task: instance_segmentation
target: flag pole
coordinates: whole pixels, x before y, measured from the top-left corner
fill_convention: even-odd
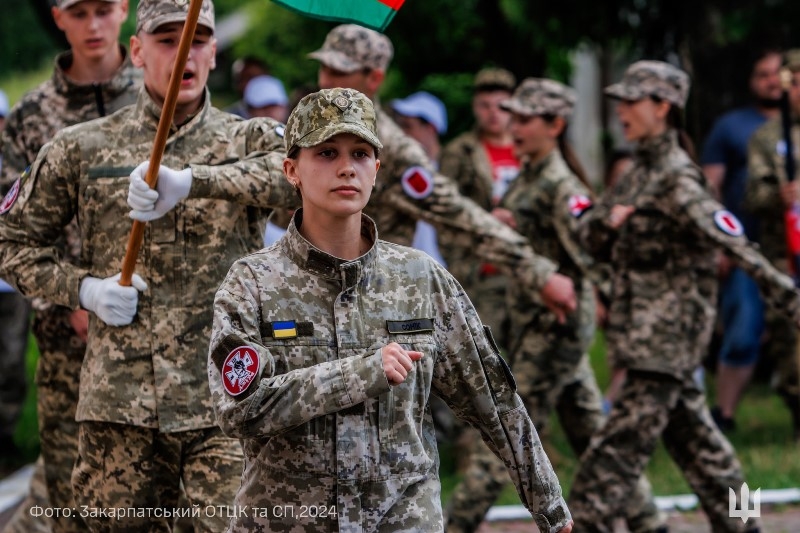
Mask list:
[[[173,120],[177,100],[184,71],[195,33],[203,0],[191,0],[170,79],[166,96],[164,101],[145,180],[151,188],[155,188],[157,181],[158,171]],[[127,244],[126,252],[122,265],[119,284],[123,286],[130,286],[138,254],[143,242],[145,225],[142,221],[134,220]]]

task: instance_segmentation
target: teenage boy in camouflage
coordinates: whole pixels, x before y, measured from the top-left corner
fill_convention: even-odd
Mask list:
[[[76,506],[93,509],[132,508],[143,512],[115,516],[99,512],[86,517],[91,531],[170,531],[181,481],[190,502],[202,511],[195,518],[195,531],[222,531],[228,522],[225,512],[206,513],[207,506],[227,506],[233,499],[242,469],[240,443],[221,434],[214,417],[206,373],[205,357],[214,291],[235,259],[261,246],[265,212],[251,206],[255,188],[279,205],[289,205],[294,193],[278,173],[274,188],[268,175],[243,187],[236,179],[268,164],[271,151],[282,148],[282,125],[268,118],[246,121],[212,107],[205,81],[215,64],[214,11],[210,0],[205,0],[180,86],[174,118],[163,159],[166,164],[194,172],[190,188],[171,188],[170,195],[193,196],[147,227],[132,287],[119,286],[118,275],[131,227],[128,212],[129,175],[139,163],[149,158],[189,4],[179,0],[139,0],[136,33],[131,40],[132,63],[144,71],[144,85],[135,103],[108,117],[62,130],[40,153],[27,176],[16,182],[3,204],[5,213],[0,217],[0,260],[2,276],[28,296],[45,297],[66,308],[90,310],[87,348],[80,379],[78,459],[72,478]],[[73,217],[79,218],[81,243],[76,265],[62,259],[52,243]],[[216,165],[241,160],[242,166],[220,171]]]
[[[63,128],[110,114],[135,101],[141,82],[141,72],[132,65],[127,49],[119,43],[120,28],[128,16],[128,0],[58,0],[51,10],[56,24],[64,33],[71,49],[56,56],[52,77],[29,92],[12,108],[2,135],[2,173],[3,193],[32,164],[42,146]],[[31,506],[66,508],[74,506],[70,478],[77,451],[77,424],[75,420],[81,363],[85,352],[88,318],[87,311],[54,304],[39,298],[34,301],[35,315],[32,328],[40,353],[36,376],[38,421],[41,452],[27,497],[7,526],[7,532],[29,533],[37,528],[52,527],[54,531],[73,531],[85,529],[80,520],[59,517],[33,519],[29,510]],[[59,238],[61,252],[68,261],[77,263],[80,249],[80,236],[76,221],[72,220]]]

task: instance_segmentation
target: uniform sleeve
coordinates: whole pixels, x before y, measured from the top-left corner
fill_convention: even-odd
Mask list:
[[[516,384],[509,368],[502,358],[490,334],[482,325],[469,299],[454,279],[447,274],[441,307],[437,312],[436,331],[437,343],[442,349],[434,369],[433,386],[435,393],[445,400],[459,418],[476,427],[489,447],[505,464],[523,503],[531,513],[541,532],[556,532],[567,524],[571,516],[562,495],[560,485],[533,424],[521,399],[516,392]]]
[[[498,220],[472,200],[462,195],[454,181],[446,176],[433,170],[420,146],[403,135],[392,139],[393,148],[388,167],[401,170],[421,167],[432,180],[432,190],[426,195],[416,198],[407,193],[400,180],[389,185],[383,193],[383,202],[417,220],[423,220],[449,235],[453,235],[452,247],[470,250],[472,256],[496,265],[506,273],[515,277],[523,286],[538,292],[557,269],[557,265],[546,258],[536,254],[526,239]]]
[[[784,171],[776,167],[776,148],[773,142],[773,138],[769,133],[773,126],[769,122],[752,135],[748,144],[748,173],[744,203],[744,208],[752,214],[772,216],[776,208],[781,208],[783,204],[780,197],[779,176],[784,176]]]
[[[605,190],[599,198],[594,200],[591,208],[583,212],[577,222],[577,232],[579,243],[593,258],[596,263],[608,263],[613,245],[618,236],[618,231],[607,224],[612,208],[616,204],[618,196],[616,191],[629,185],[627,178],[629,174],[622,177],[614,187]]]
[[[555,194],[553,220],[556,233],[562,246],[575,264],[580,268],[584,275],[597,285],[602,285],[608,282],[603,270],[598,267],[593,258],[580,243],[578,236],[579,222],[578,213],[573,213],[570,208],[570,199],[586,199],[591,202],[591,196],[586,188],[569,181],[565,181],[558,188]]]
[[[31,154],[25,143],[26,137],[19,108],[15,106],[7,117],[5,126],[0,136],[0,146],[2,146],[2,161],[0,177],[0,196],[4,196],[14,182],[33,161],[37,154]]]
[[[453,141],[444,147],[440,158],[439,169],[441,173],[451,178],[458,183],[459,177],[464,176],[466,156],[463,144],[457,141]]]
[[[272,437],[322,415],[331,414],[387,392],[390,387],[384,372],[380,350],[318,364],[280,374],[276,373],[276,363],[269,349],[263,345],[259,327],[261,306],[257,296],[256,282],[251,270],[242,264],[235,264],[216,294],[208,365],[209,381],[218,423],[226,435],[236,438]],[[230,379],[224,374],[234,371],[235,363],[228,357],[248,347],[257,358],[257,370],[245,390],[232,389]]]
[[[720,203],[715,200],[697,180],[689,176],[680,176],[673,191],[674,199],[679,208],[679,216],[683,218],[680,222],[693,227],[702,235],[724,250],[735,260],[737,264],[754,278],[766,300],[773,306],[787,312],[796,322],[800,323],[800,295],[795,288],[792,279],[779,271],[767,260],[745,236],[740,224],[734,219],[719,217],[723,215],[733,217]]]
[[[81,163],[79,150],[70,150],[70,142],[59,136],[51,143],[44,146],[28,174],[21,179],[19,195],[6,213],[0,216],[0,277],[12,284],[26,297],[41,297],[54,303],[72,308],[79,308],[79,285],[82,278],[87,275],[87,271],[77,267],[64,260],[58,248],[54,246],[77,211],[79,172]]]
[[[235,161],[219,165],[191,165],[193,178],[189,196],[199,198],[214,198],[262,208],[299,208],[299,198],[284,176],[283,163],[285,156],[282,129],[283,125],[271,119],[252,119],[250,120],[237,122],[232,131],[225,134],[234,139],[240,139],[239,158]]]

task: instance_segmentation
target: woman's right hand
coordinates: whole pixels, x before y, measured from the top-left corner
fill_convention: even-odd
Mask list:
[[[414,362],[420,360],[423,356],[422,352],[406,350],[397,343],[393,342],[381,348],[381,354],[385,373],[390,385],[397,385],[403,382],[406,378],[409,372],[413,370]]]

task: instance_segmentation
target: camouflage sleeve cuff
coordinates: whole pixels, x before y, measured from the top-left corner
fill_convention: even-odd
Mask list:
[[[349,407],[389,391],[390,386],[385,374],[380,349],[370,355],[362,357],[352,357],[339,361],[342,380],[344,388],[340,402],[342,408]]]
[[[565,527],[571,520],[571,516],[569,512],[563,496],[559,496],[558,498],[554,499],[551,505],[546,511],[532,514],[533,518],[538,528],[541,532],[556,533]]]
[[[533,275],[532,286],[538,291],[542,290],[552,275],[557,272],[558,266],[556,263],[545,257],[540,255],[536,255],[533,260]]]
[[[192,164],[190,166],[192,173],[192,181],[189,194],[189,198],[209,198],[213,197],[213,190],[214,188],[212,167],[201,165],[196,165]]]

